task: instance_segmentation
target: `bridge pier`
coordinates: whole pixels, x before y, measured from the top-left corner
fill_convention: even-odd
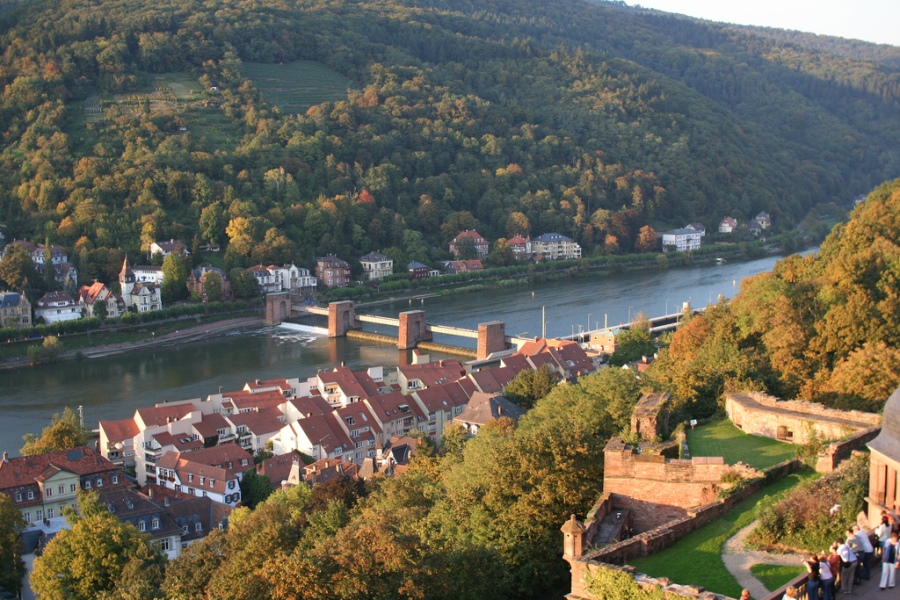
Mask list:
[[[328,333],[329,337],[345,337],[347,330],[359,328],[355,316],[354,301],[341,301],[329,303],[328,312]]]
[[[291,300],[288,292],[280,292],[266,294],[265,301],[265,316],[264,321],[266,325],[278,325],[291,315]]]
[[[478,324],[477,353],[477,359],[481,360],[486,358],[491,354],[499,351],[506,350],[505,331],[505,323],[501,321],[493,321],[485,323]]]
[[[431,341],[432,335],[427,327],[425,311],[419,310],[413,311],[401,312],[399,316],[398,339],[398,349],[403,350],[415,348],[418,342],[423,341]]]

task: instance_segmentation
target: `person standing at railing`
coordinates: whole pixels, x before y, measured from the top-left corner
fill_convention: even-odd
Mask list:
[[[826,561],[834,578],[832,584],[832,599],[837,595],[839,581],[840,577],[841,559],[837,552],[838,544],[834,543],[831,547]]]
[[[896,572],[900,563],[898,560],[898,533],[892,533],[888,543],[883,549],[882,572],[880,582],[880,589],[884,590],[887,588],[894,588],[896,580]]]
[[[861,579],[870,580],[871,559],[874,552],[874,548],[869,537],[869,533],[865,530],[860,528],[857,524],[852,527],[852,534],[856,536],[860,548],[862,552],[860,558],[862,563],[858,564],[859,575]]]
[[[833,600],[834,582],[834,575],[825,553],[823,552],[821,556],[813,556],[812,559],[818,561],[822,594],[822,600]],[[807,596],[809,600],[815,600],[815,596],[811,597]]]
[[[806,587],[806,598],[809,600],[814,600],[818,599],[818,590],[820,586],[821,575],[820,572],[820,564],[817,555],[813,555],[807,560],[803,561],[808,573]]]
[[[884,556],[883,552],[889,541],[892,528],[889,521],[889,517],[885,512],[882,516],[880,525],[874,529],[874,533],[878,538],[878,544],[879,548],[878,550],[881,556]]]
[[[837,553],[839,555],[841,562],[840,576],[841,588],[842,593],[847,594],[852,593],[854,578],[857,565],[857,558],[855,553],[845,540],[838,540],[836,543],[838,544]]]

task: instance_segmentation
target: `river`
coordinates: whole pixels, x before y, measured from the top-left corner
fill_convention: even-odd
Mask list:
[[[304,331],[290,325],[279,327],[252,328],[205,340],[112,357],[0,372],[0,450],[17,456],[24,433],[39,433],[55,413],[82,405],[86,425],[96,427],[99,420],[129,418],[135,410],[158,402],[205,396],[218,391],[240,389],[247,380],[281,377],[309,377],[321,368],[331,368],[343,362],[353,370],[380,365],[391,368],[408,359],[408,354],[387,346],[339,339],[331,340],[320,333]],[[479,322],[504,320],[507,335],[540,336],[545,307],[547,336],[564,336],[588,327],[616,326],[640,311],[651,316],[680,312],[683,301],[701,307],[720,296],[733,297],[742,279],[771,269],[779,257],[769,257],[750,261],[646,271],[486,291],[360,308],[360,313],[394,316],[405,310],[425,309],[429,323],[476,329]],[[436,341],[472,347],[475,340],[436,335]]]

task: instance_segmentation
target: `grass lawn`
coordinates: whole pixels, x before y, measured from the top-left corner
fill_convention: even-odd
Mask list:
[[[650,557],[638,558],[628,562],[639,571],[654,577],[667,577],[680,584],[698,584],[710,591],[736,598],[740,596],[741,588],[725,567],[721,559],[722,546],[725,541],[756,518],[756,507],[761,502],[774,502],[788,490],[805,480],[818,476],[815,472],[806,469],[778,481],[741,502],[732,511],[677,541],[674,545]]]
[[[779,565],[757,564],[751,566],[751,572],[768,590],[773,591],[779,588],[798,576],[806,572],[806,568],[801,565]]]
[[[758,469],[764,469],[794,457],[795,450],[793,445],[768,438],[745,434],[727,419],[703,425],[696,428],[687,430],[687,441],[692,457],[706,457],[723,456],[727,465],[741,461]]]
[[[296,61],[289,64],[242,63],[240,70],[242,74],[251,80],[256,87],[263,93],[270,104],[277,107],[284,113],[305,113],[311,106],[329,101],[347,100],[347,89],[352,87],[351,80],[315,61]]]

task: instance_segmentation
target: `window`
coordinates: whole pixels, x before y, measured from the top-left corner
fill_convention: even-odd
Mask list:
[[[37,509],[35,512],[35,520],[39,522],[39,521],[43,520],[43,513],[42,509]]]
[[[365,442],[364,441],[360,441],[355,443],[355,447],[358,448],[362,448],[365,444]]]
[[[103,481],[101,477],[98,477],[96,480],[96,487],[98,487],[98,488],[103,486]]]
[[[195,495],[195,489],[193,488],[187,488],[187,492],[191,495]]]
[[[353,417],[351,416],[347,416],[349,417],[345,417],[345,422],[346,420],[347,425],[354,425],[355,423],[355,421]]]
[[[74,484],[70,484],[69,488],[69,492],[72,493],[76,492],[76,488],[77,488],[76,484],[72,483]]]
[[[91,489],[92,485],[90,480],[85,480],[84,483],[84,488],[87,489]]]
[[[208,495],[208,492],[205,490],[202,491],[202,496],[205,497],[209,496]]]
[[[26,523],[31,523],[31,513],[29,512],[25,512],[24,514],[24,518]]]
[[[21,493],[16,493],[15,496],[15,500],[16,502],[20,502],[22,501],[22,497]]]
[[[166,551],[166,552],[170,550],[170,542],[169,538],[165,538],[159,541],[159,546],[161,550]]]
[[[160,522],[159,518],[154,517],[152,520],[151,524],[151,528],[155,530],[160,528]]]
[[[244,458],[241,461],[241,466],[247,466],[248,464],[248,459]]]
[[[111,480],[112,484],[118,484],[119,480],[119,478],[117,474],[113,474],[112,476],[111,474]]]
[[[144,532],[146,531],[146,523],[142,520],[141,519],[138,523],[138,527],[139,531]]]
[[[47,511],[47,518],[50,519],[54,518],[54,508],[48,508]]]
[[[51,487],[47,487],[45,490],[45,496],[50,497],[53,495],[53,491]]]
[[[63,485],[59,485],[58,488],[58,494],[62,495],[63,494],[65,493],[65,486]]]
[[[228,482],[228,488],[230,489],[234,489],[235,485],[235,484],[234,480],[232,480]]]
[[[205,476],[200,475],[199,482],[201,486],[204,485],[205,481]]]
[[[195,531],[197,532],[201,532],[203,529],[202,524],[201,522],[197,522],[196,524],[195,522]]]
[[[175,486],[175,490],[179,492],[183,491],[182,490],[182,486],[180,484],[176,484]]]
[[[210,478],[209,482],[209,486],[210,488],[214,488],[215,486],[215,480],[214,478]]]
[[[360,430],[358,429],[356,429],[351,431],[351,437],[358,437],[360,434]]]
[[[193,482],[193,474],[188,474],[188,481],[189,483]]]
[[[183,534],[188,534],[189,532],[189,526],[187,525],[183,525],[182,528]]]
[[[32,491],[28,491],[27,494],[27,499],[30,500],[34,499],[34,492]]]

